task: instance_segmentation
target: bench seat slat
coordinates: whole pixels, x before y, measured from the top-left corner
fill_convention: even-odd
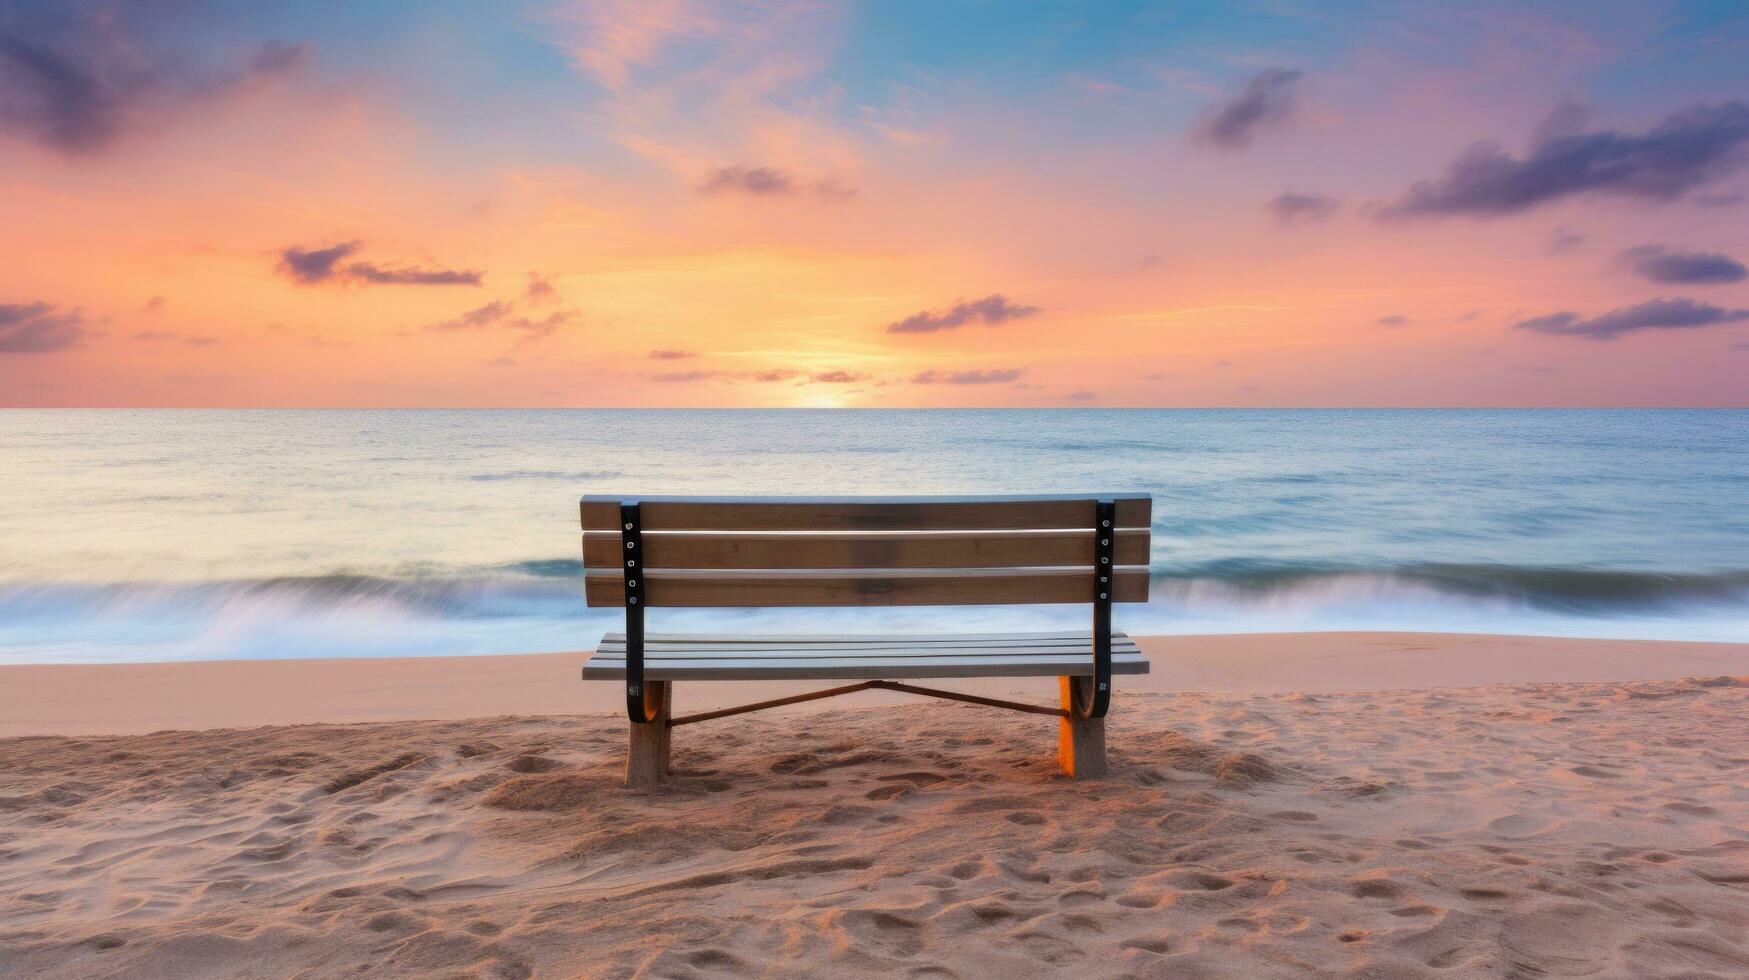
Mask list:
[[[789,642],[722,642],[728,639],[705,635],[665,636],[663,650],[646,649],[645,668],[648,679],[756,679],[867,678],[1088,675],[1092,672],[1091,637],[1083,633],[1009,633],[970,638],[954,634],[907,637],[905,643],[881,647],[871,638],[786,637]],[[624,676],[623,635],[611,633],[584,667],[585,679],[618,679]],[[1129,636],[1115,632],[1113,639],[1113,673],[1147,673],[1148,663]]]
[[[905,678],[1067,676],[1090,675],[1094,669],[1090,657],[953,657],[772,659],[742,658],[683,660],[645,659],[645,679],[654,680],[900,679]],[[584,679],[623,679],[624,661],[591,659],[584,667]],[[1140,674],[1148,672],[1148,661],[1139,655],[1113,655],[1113,674]]]
[[[695,654],[730,655],[754,651],[762,655],[804,655],[816,651],[853,652],[891,652],[900,654],[923,651],[972,651],[1002,649],[1041,654],[1090,650],[1089,640],[1028,641],[1018,640],[1005,642],[967,641],[945,638],[940,643],[922,644],[896,644],[867,641],[837,643],[828,638],[814,644],[754,644],[733,642],[672,644],[645,644],[646,655],[683,656]],[[620,655],[626,651],[625,643],[604,641],[597,648],[597,653]],[[1114,636],[1112,650],[1136,651],[1138,646],[1131,640]]]
[[[930,644],[942,642],[998,641],[1015,642],[1077,640],[1084,644],[1092,643],[1089,631],[1063,631],[925,634],[907,633],[875,634],[748,634],[646,633],[646,644],[687,644],[752,643],[764,645],[837,643]],[[623,632],[609,631],[602,638],[602,644],[624,643],[626,637]],[[1120,638],[1129,638],[1121,631],[1113,631],[1114,642]]]
[[[891,658],[942,656],[975,656],[1090,657],[1092,653],[1085,647],[984,647],[946,646],[939,648],[910,648],[884,649],[875,647],[837,648],[828,646],[810,647],[787,646],[780,649],[723,646],[646,651],[645,659],[731,659],[755,657],[769,659],[802,659],[842,656]],[[596,651],[596,656],[605,659],[625,659],[624,647],[602,647]],[[1113,654],[1140,655],[1140,650],[1135,644],[1113,644]]]

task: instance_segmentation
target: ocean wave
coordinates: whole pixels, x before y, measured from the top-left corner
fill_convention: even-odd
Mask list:
[[[476,654],[582,649],[621,620],[619,610],[586,607],[581,590],[581,561],[555,558],[421,576],[386,576],[351,573],[183,583],[0,583],[0,663]],[[1418,564],[1390,567],[1335,566],[1234,559],[1154,571],[1150,602],[1121,607],[1119,625],[1135,634],[1378,629],[1749,640],[1749,570],[1706,573],[1460,564]],[[780,609],[663,609],[655,611],[663,629],[773,632],[1057,629],[1084,625],[1085,607],[1069,606]]]
[[[1231,558],[1153,575],[1153,590],[1188,595],[1201,588],[1223,589],[1235,597],[1266,597],[1297,593],[1382,592],[1408,587],[1459,598],[1516,602],[1543,609],[1607,614],[1700,604],[1749,604],[1749,570],[1705,573],[1478,564],[1420,563],[1390,567],[1284,563]]]
[[[1606,615],[1700,605],[1749,606],[1749,570],[1706,573],[1467,564],[1421,563],[1397,566],[1321,565],[1230,559],[1151,572],[1153,599],[1187,607],[1216,600],[1224,603],[1305,601],[1414,591],[1459,600],[1512,603],[1540,609]],[[580,604],[583,564],[579,559],[552,558],[521,561],[474,570],[407,576],[387,576],[342,572],[320,575],[178,583],[0,583],[0,619],[17,619],[52,608],[81,607],[90,610],[147,603],[175,603],[186,607],[269,600],[307,608],[372,603],[423,613],[465,617],[560,611]]]

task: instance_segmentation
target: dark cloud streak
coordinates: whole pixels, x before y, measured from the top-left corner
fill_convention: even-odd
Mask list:
[[[960,301],[946,311],[924,311],[888,324],[885,329],[889,333],[924,333],[952,329],[975,322],[993,326],[1042,312],[1039,307],[1012,303],[1002,294],[997,293],[970,302]]]
[[[0,128],[66,155],[93,155],[108,149],[127,132],[195,105],[232,94],[257,79],[293,71],[309,59],[309,46],[272,41],[261,44],[241,67],[214,70],[186,52],[158,49],[149,38],[161,34],[166,12],[158,5],[118,6],[99,15],[86,5],[67,2],[27,6],[0,18]],[[157,29],[147,30],[147,17]]]
[[[974,385],[1008,383],[1017,381],[1024,372],[1026,368],[1006,368],[1002,369],[951,371],[930,370],[916,374],[909,379],[913,384],[926,385],[940,384],[957,385]]]
[[[405,268],[388,268],[367,262],[356,262],[345,268],[348,275],[362,281],[377,284],[440,285],[481,285],[484,273],[474,270],[460,270]]]
[[[0,304],[0,354],[47,353],[77,346],[87,334],[84,316],[77,310],[62,312],[51,303],[35,302],[27,304]]]
[[[805,192],[822,201],[839,203],[851,200],[859,194],[857,190],[835,179],[821,179],[805,185],[788,172],[767,166],[751,167],[737,165],[718,168],[710,173],[698,186],[699,192],[707,194],[737,193],[757,197],[793,197]]]
[[[1317,194],[1286,192],[1265,203],[1264,209],[1274,217],[1279,224],[1287,226],[1324,220],[1334,214],[1338,205],[1334,199]]]
[[[795,182],[790,175],[782,171],[767,167],[730,166],[717,169],[700,185],[700,190],[705,193],[735,192],[758,196],[780,196],[795,192]]]
[[[558,311],[538,319],[517,315],[515,304],[499,299],[467,312],[455,318],[426,325],[423,329],[428,332],[441,333],[495,329],[507,329],[525,333],[525,342],[546,337],[572,321],[576,315],[573,311]]]
[[[352,241],[317,249],[307,249],[295,246],[288,247],[280,251],[280,270],[295,281],[304,284],[313,284],[323,282],[335,277],[340,262],[355,252],[360,242]]]
[[[1236,96],[1211,107],[1193,131],[1196,140],[1224,150],[1237,150],[1247,148],[1259,132],[1290,122],[1298,111],[1294,88],[1303,75],[1302,71],[1285,69],[1267,69],[1253,76]]]
[[[476,270],[458,270],[409,267],[392,268],[368,261],[344,262],[358,252],[361,242],[354,240],[322,248],[286,247],[280,251],[279,270],[296,282],[306,285],[345,281],[382,285],[482,285],[484,273]]]
[[[1558,336],[1580,337],[1593,340],[1611,340],[1630,332],[1665,329],[1697,329],[1715,325],[1749,320],[1749,309],[1725,309],[1688,298],[1660,299],[1617,309],[1589,319],[1581,318],[1576,312],[1564,311],[1518,322],[1514,328]]]
[[[1583,193],[1607,194],[1658,202],[1671,201],[1715,179],[1733,173],[1743,164],[1743,148],[1749,144],[1749,105],[1736,101],[1715,105],[1701,105],[1674,113],[1640,135],[1616,130],[1583,131],[1583,115],[1571,107],[1562,107],[1540,129],[1523,157],[1510,156],[1495,142],[1478,142],[1458,156],[1439,179],[1418,182],[1376,214],[1382,220],[1429,216],[1493,217],[1518,213],[1556,200]]]
[[[1725,255],[1716,253],[1674,251],[1659,245],[1644,245],[1624,250],[1617,255],[1618,261],[1636,273],[1653,282],[1676,284],[1719,284],[1739,282],[1749,276],[1749,268]]]

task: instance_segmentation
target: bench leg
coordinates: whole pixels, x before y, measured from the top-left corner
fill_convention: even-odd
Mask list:
[[[1061,706],[1071,714],[1059,719],[1059,763],[1065,774],[1075,778],[1094,778],[1106,775],[1108,769],[1106,751],[1104,718],[1084,719],[1073,715],[1072,685],[1080,685],[1084,701],[1091,701],[1093,677],[1060,676]]]
[[[671,681],[647,681],[645,685],[647,702],[659,699],[661,707],[659,715],[653,722],[645,724],[629,723],[629,741],[624,784],[629,788],[650,788],[663,782],[670,771],[670,752],[671,730],[668,724],[671,713]]]

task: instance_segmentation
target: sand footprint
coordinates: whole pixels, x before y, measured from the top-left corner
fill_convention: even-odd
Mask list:
[[[914,955],[923,947],[922,923],[897,910],[875,909],[847,909],[839,917],[842,928],[860,945],[881,951],[887,955],[906,957]]]

